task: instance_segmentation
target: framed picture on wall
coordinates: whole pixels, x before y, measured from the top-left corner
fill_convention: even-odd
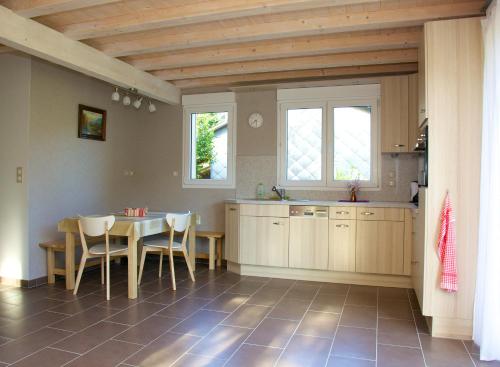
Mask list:
[[[78,133],[78,138],[97,140],[101,141],[105,141],[106,135],[106,111],[101,109],[96,108],[83,105],[79,105]]]

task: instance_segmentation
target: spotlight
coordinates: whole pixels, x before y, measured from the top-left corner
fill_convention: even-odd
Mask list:
[[[123,105],[125,106],[129,106],[131,104],[131,100],[129,96],[128,95],[128,94],[124,96],[123,99]]]
[[[134,101],[133,106],[137,109],[139,109],[141,106],[143,97],[139,97],[141,98],[138,98]]]
[[[148,105],[149,112],[153,113],[154,112],[156,111],[156,107],[155,104],[153,104],[150,100],[149,103],[149,107]]]
[[[115,91],[113,92],[111,97],[112,101],[118,102],[120,99],[120,95],[118,91],[118,88],[115,88]]]

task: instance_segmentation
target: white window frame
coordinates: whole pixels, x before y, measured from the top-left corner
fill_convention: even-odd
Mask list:
[[[345,191],[348,181],[338,181],[333,179],[334,160],[333,153],[334,134],[333,107],[346,107],[360,105],[371,106],[371,181],[360,181],[360,186],[366,191],[377,191],[381,189],[380,115],[380,84],[371,84],[369,85],[343,86],[311,88],[287,89],[278,90],[278,109],[277,113],[278,129],[278,184],[285,188],[293,189]],[[323,105],[322,168],[322,180],[314,181],[293,181],[287,180],[287,153],[286,149],[287,143],[287,125],[286,118],[288,109],[318,107]]]
[[[194,188],[235,189],[236,144],[236,102],[234,93],[213,93],[209,94],[203,94],[183,96],[183,188]],[[191,114],[196,113],[206,113],[209,112],[228,112],[228,132],[227,141],[228,145],[227,156],[227,176],[225,180],[207,179],[194,179],[191,177],[193,140]]]

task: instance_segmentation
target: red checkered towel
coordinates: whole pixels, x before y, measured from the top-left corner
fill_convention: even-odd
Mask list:
[[[438,245],[439,258],[441,263],[441,280],[440,285],[441,289],[451,292],[455,292],[458,290],[457,273],[456,250],[455,216],[454,216],[449,194],[447,193],[443,209],[441,215],[441,227]]]

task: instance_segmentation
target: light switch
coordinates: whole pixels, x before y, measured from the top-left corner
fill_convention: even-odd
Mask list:
[[[21,167],[17,167],[16,170],[16,182],[18,183],[22,183],[23,181],[23,168]]]
[[[178,171],[173,171],[173,173],[172,173],[174,177],[177,177],[178,175]]]
[[[395,182],[391,180],[392,181],[388,181],[390,182],[388,183],[390,187],[391,187],[395,186]]]

